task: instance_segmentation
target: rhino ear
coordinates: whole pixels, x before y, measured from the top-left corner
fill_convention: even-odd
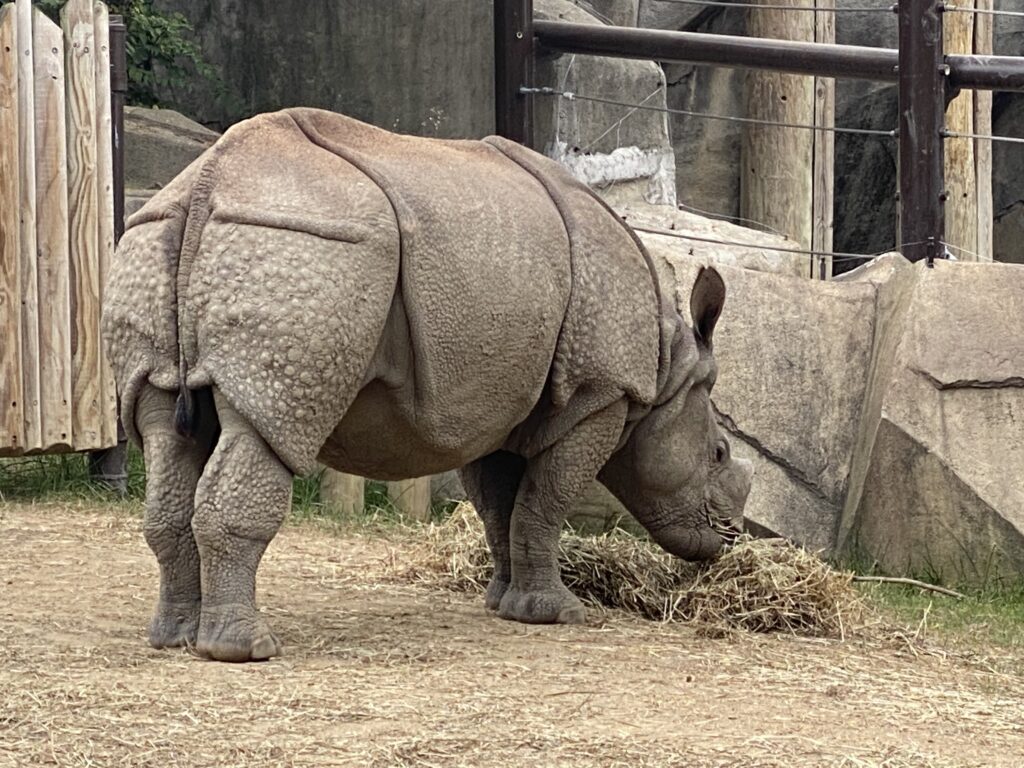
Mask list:
[[[694,326],[694,332],[698,340],[711,349],[714,329],[723,309],[726,293],[725,285],[719,273],[713,267],[702,267],[695,281],[691,292],[690,305],[691,316]]]

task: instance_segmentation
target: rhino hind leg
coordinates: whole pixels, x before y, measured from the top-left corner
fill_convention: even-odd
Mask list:
[[[511,582],[501,599],[498,610],[499,617],[529,623],[583,623],[585,616],[583,604],[562,584],[558,559],[559,537],[570,505],[594,478],[613,452],[622,431],[627,409],[625,400],[619,400],[584,419],[556,443],[528,461],[511,517],[510,534]]]
[[[501,600],[510,585],[512,570],[509,545],[511,519],[516,497],[526,466],[525,459],[509,452],[498,451],[470,463],[460,471],[461,480],[468,495],[484,524],[486,538],[495,568],[486,592],[485,603],[488,609],[497,610]]]
[[[215,440],[216,420],[208,420],[191,439],[183,437],[174,429],[173,418],[176,398],[174,393],[145,385],[138,398],[133,418],[142,440],[147,473],[146,507],[144,529],[146,541],[156,556],[160,570],[160,589],[158,605],[149,628],[149,642],[153,647],[160,648],[193,645],[196,640],[201,606],[199,554],[191,527],[196,487]]]
[[[292,474],[253,427],[215,390],[214,396],[221,429],[219,440],[199,482],[192,525],[200,556],[202,581],[202,606],[196,648],[200,655],[217,660],[238,662],[267,659],[280,654],[281,646],[255,604],[255,577],[263,553],[282,523],[290,504]]]

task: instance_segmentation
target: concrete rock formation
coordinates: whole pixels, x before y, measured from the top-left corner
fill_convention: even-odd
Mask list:
[[[862,550],[888,571],[929,574],[950,582],[988,583],[1000,579],[1017,580],[1024,571],[1024,416],[1024,268],[1015,265],[938,262],[932,271],[922,266],[895,265],[888,275],[870,270],[863,279],[877,283],[880,324],[871,376],[871,392],[862,423],[858,458],[838,542],[845,550]]]
[[[674,205],[676,200],[675,156],[665,113],[560,97],[537,96],[534,103],[536,148],[568,167],[575,177],[599,191],[613,187],[620,196],[627,189],[637,201]],[[576,55],[541,57],[536,64],[535,83],[559,90],[626,103],[664,108],[666,104],[666,86],[664,72],[655,62]],[[600,25],[602,13],[566,0],[536,0],[534,18]],[[605,10],[618,17],[613,3],[605,3]]]
[[[216,141],[219,135],[178,112],[168,109],[154,109],[130,106],[125,108],[125,161],[126,217],[141,208],[155,192],[166,185],[186,167]]]

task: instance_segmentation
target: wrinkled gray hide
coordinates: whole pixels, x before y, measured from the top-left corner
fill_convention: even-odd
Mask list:
[[[452,142],[398,136],[332,113],[298,108],[257,117],[236,126],[131,219],[113,265],[104,315],[104,338],[121,390],[125,428],[144,449],[149,475],[145,535],[161,566],[160,598],[149,639],[157,647],[192,643],[209,658],[240,661],[273,657],[281,648],[253,602],[258,560],[287,512],[292,475],[310,470],[317,460],[346,472],[393,480],[462,467],[463,482],[483,518],[496,567],[486,604],[505,618],[529,622],[579,622],[583,606],[559,581],[556,543],[568,504],[596,476],[612,490],[667,550],[690,560],[711,557],[722,547],[717,523],[738,517],[749,488],[749,469],[733,461],[708,404],[715,373],[711,337],[725,298],[722,281],[712,269],[698,277],[692,296],[694,331],[661,298],[646,254],[629,229],[591,193],[550,160],[503,140]]]

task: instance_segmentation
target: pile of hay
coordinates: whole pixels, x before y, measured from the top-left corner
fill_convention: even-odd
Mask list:
[[[588,604],[626,610],[655,621],[696,622],[756,632],[780,631],[803,635],[842,637],[863,617],[863,604],[851,584],[852,574],[839,572],[815,556],[789,543],[742,538],[718,560],[702,565],[689,564],[672,557],[654,545],[621,531],[594,537],[562,534],[560,559],[563,579],[568,587]],[[484,591],[490,576],[491,564],[480,521],[470,504],[461,504],[445,522],[430,526],[416,554],[410,575],[418,581],[459,591]]]

